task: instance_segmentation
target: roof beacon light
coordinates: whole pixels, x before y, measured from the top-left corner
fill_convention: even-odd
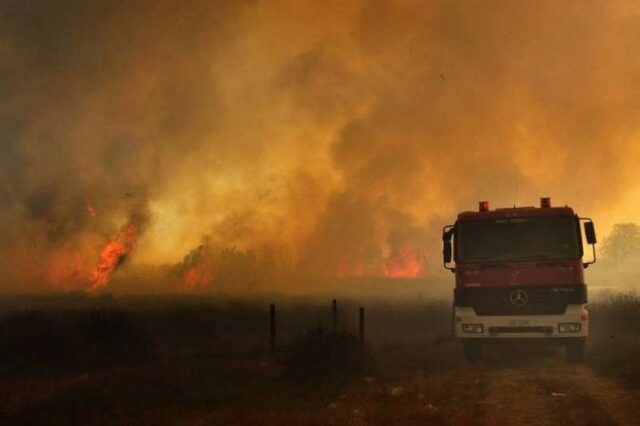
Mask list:
[[[540,200],[540,207],[543,208],[550,208],[551,206],[551,198],[549,197],[542,197]]]
[[[482,212],[488,212],[489,210],[489,202],[487,201],[480,201],[479,204],[479,211]]]

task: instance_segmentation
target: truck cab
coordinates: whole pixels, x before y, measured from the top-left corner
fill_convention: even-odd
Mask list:
[[[511,339],[547,339],[565,343],[569,362],[578,362],[583,359],[585,339],[588,335],[587,289],[583,272],[595,259],[596,234],[591,219],[581,218],[568,206],[552,207],[550,198],[541,198],[540,207],[521,207],[490,209],[487,201],[479,202],[479,210],[459,213],[455,224],[443,227],[443,247],[444,267],[455,273],[455,281],[452,326],[455,336],[462,340],[465,357],[470,363],[480,359],[483,343]],[[591,246],[588,260],[584,261],[585,243]]]

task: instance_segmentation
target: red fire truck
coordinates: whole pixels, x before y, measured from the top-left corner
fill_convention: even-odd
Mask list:
[[[567,358],[571,363],[583,360],[585,340],[588,334],[587,290],[583,270],[596,260],[595,248],[596,238],[593,222],[588,218],[579,218],[571,207],[552,207],[550,198],[542,198],[540,207],[518,207],[490,210],[488,201],[480,202],[478,211],[460,213],[454,225],[445,226],[443,230],[443,247],[444,267],[455,273],[454,300],[452,317],[454,334],[462,340],[465,357],[469,362],[475,362],[481,357],[483,344],[509,339],[553,339],[566,345]],[[580,224],[584,223],[584,241],[592,247],[588,260],[583,260],[584,247]]]

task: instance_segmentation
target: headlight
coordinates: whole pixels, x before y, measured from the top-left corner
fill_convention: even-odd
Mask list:
[[[462,331],[465,333],[483,333],[484,329],[482,324],[462,324]]]
[[[558,329],[559,333],[576,333],[581,331],[581,323],[559,323],[558,325]]]

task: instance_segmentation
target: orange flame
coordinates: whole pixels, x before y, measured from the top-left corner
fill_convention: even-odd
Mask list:
[[[386,259],[381,267],[381,275],[391,278],[415,278],[421,275],[424,267],[424,260],[419,258],[416,252],[411,250],[403,250],[396,254],[397,255],[390,256]]]
[[[338,278],[359,278],[368,277],[405,278],[417,278],[423,274],[425,267],[425,259],[420,257],[416,251],[405,249],[399,251],[393,252],[388,256],[381,260],[379,264],[373,264],[366,266],[362,262],[354,261],[349,262],[344,259],[338,263],[337,274]]]
[[[213,275],[211,271],[203,265],[195,265],[187,269],[183,277],[183,288],[188,291],[200,290],[208,287],[212,283],[213,279]]]
[[[108,243],[102,251],[100,255],[100,263],[93,269],[90,290],[95,291],[105,287],[106,286],[113,271],[119,267],[134,250],[136,242],[136,230],[134,224],[130,224],[116,235],[113,240]]]

